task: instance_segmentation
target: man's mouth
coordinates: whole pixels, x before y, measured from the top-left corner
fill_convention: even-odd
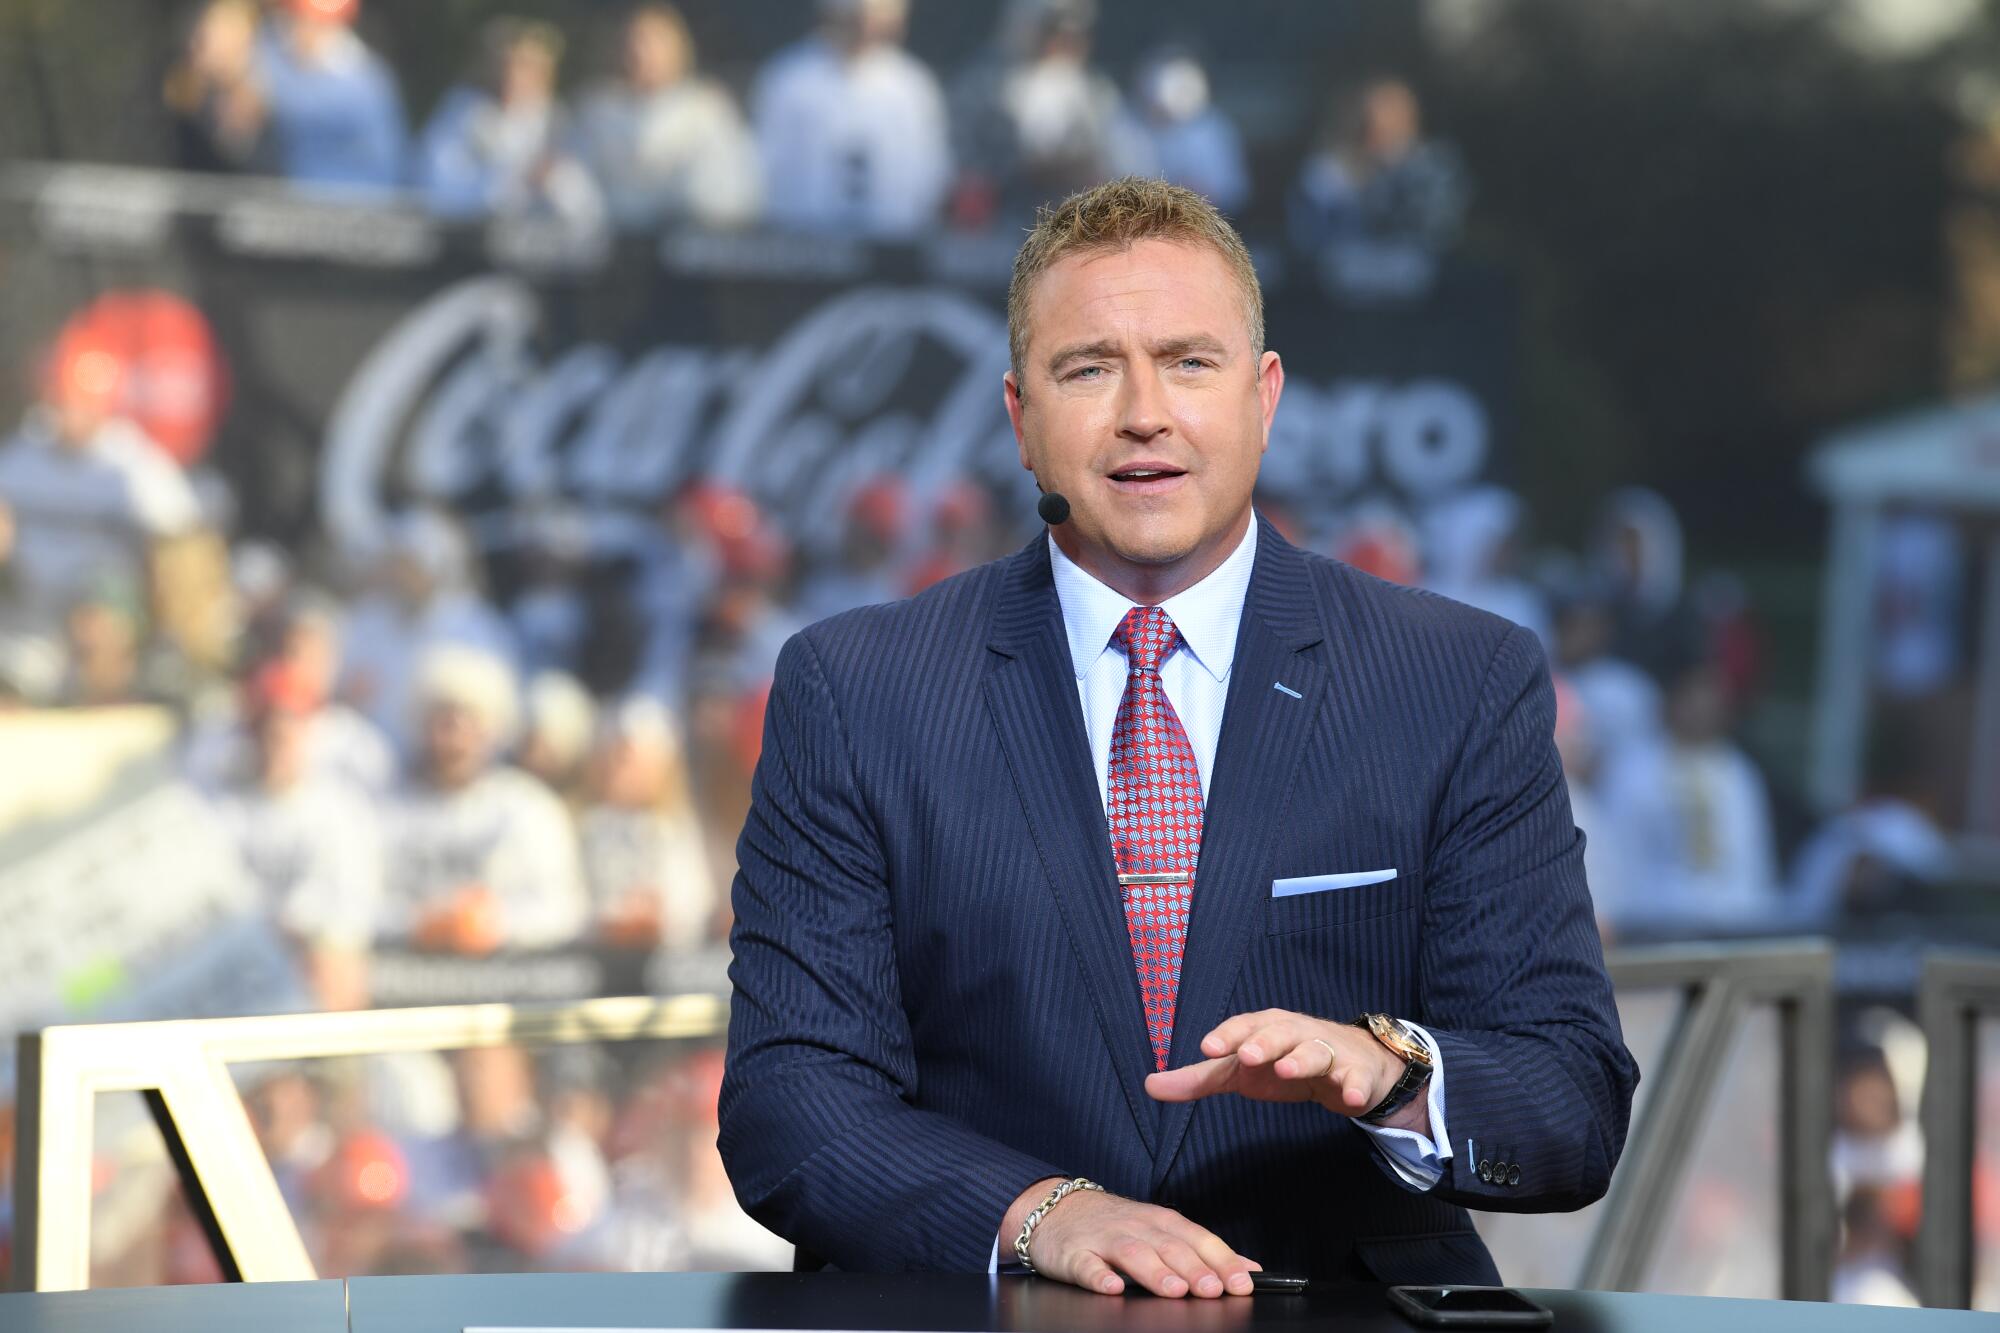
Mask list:
[[[1107,475],[1114,482],[1130,486],[1158,485],[1185,476],[1185,470],[1162,464],[1144,463],[1122,468]]]

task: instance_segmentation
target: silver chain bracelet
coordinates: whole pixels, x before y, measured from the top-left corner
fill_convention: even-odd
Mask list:
[[[1017,1260],[1032,1273],[1037,1271],[1029,1258],[1029,1242],[1037,1226],[1054,1206],[1073,1192],[1080,1190],[1104,1192],[1104,1187],[1082,1177],[1076,1177],[1057,1184],[1024,1221],[1013,1247]]]

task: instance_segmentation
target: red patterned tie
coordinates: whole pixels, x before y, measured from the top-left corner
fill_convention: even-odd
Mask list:
[[[1202,791],[1194,753],[1162,685],[1158,669],[1181,641],[1170,617],[1158,606],[1141,606],[1129,611],[1110,640],[1128,659],[1128,678],[1112,730],[1108,775],[1107,822],[1157,1069],[1167,1068],[1186,931],[1203,828]]]

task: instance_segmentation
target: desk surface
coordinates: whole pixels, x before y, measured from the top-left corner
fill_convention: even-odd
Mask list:
[[[0,1295],[0,1333],[458,1333],[469,1326],[537,1327],[927,1330],[936,1333],[1262,1333],[1291,1327],[1359,1333],[1409,1333],[1414,1327],[1386,1308],[1378,1288],[1320,1288],[1306,1295],[1175,1302],[1142,1297],[1103,1297],[1035,1279],[952,1275],[728,1274],[565,1274],[370,1278],[335,1281]],[[1556,1312],[1555,1329],[1581,1333],[1953,1333],[1995,1329],[1995,1315],[1593,1292],[1537,1291],[1530,1293]]]
[[[344,1282],[329,1279],[320,1281],[114,1289],[42,1294],[0,1294],[0,1333],[229,1333],[271,1330],[286,1333],[347,1333]]]
[[[1338,1328],[1345,1333],[1410,1333],[1414,1327],[1386,1306],[1380,1287],[1320,1288],[1304,1295],[1172,1301],[1143,1297],[1107,1297],[1032,1278],[953,1275],[765,1274],[617,1274],[362,1278],[349,1282],[351,1333],[459,1333],[465,1326],[562,1327],[928,1330],[934,1333],[1047,1333],[1258,1333],[1281,1328]],[[1905,1311],[1864,1307],[1587,1292],[1537,1291],[1530,1294],[1556,1312],[1555,1329],[1592,1333],[1866,1333],[1993,1332],[1996,1316],[1958,1311]]]

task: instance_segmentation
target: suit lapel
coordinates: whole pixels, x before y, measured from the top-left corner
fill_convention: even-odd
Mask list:
[[[1176,1006],[1170,1068],[1200,1060],[1199,1040],[1223,1019],[1251,936],[1262,928],[1269,891],[1271,862],[1286,824],[1293,776],[1306,742],[1315,731],[1330,686],[1326,669],[1308,651],[1325,637],[1303,555],[1261,518],[1257,554],[1242,618],[1207,805],[1194,901]],[[1164,1106],[1154,1177],[1155,1189],[1166,1176],[1190,1121],[1195,1103]]]
[[[1144,1092],[1143,1081],[1151,1066],[1151,1051],[1097,783],[1045,541],[1039,538],[1011,561],[988,644],[997,655],[985,683],[985,696],[1055,899],[1085,977],[1115,1071],[1149,1155],[1156,1151],[1159,1108]]]

